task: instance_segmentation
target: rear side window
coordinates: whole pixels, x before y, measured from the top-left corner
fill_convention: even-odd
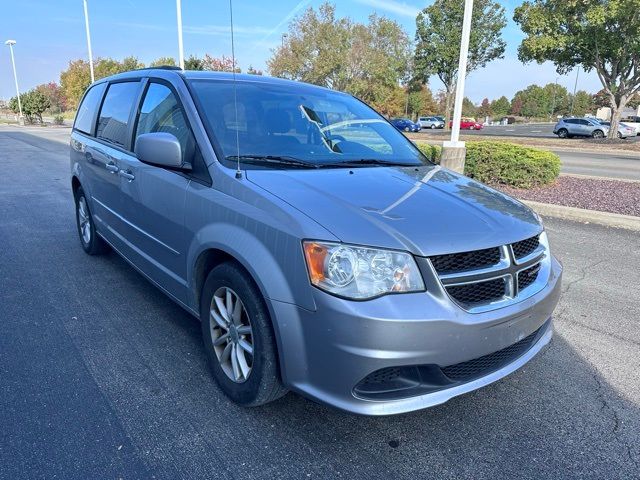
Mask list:
[[[74,128],[77,130],[87,134],[92,134],[93,121],[101,99],[106,87],[106,83],[101,83],[89,89],[79,107],[74,124]]]
[[[134,82],[123,82],[111,84],[108,89],[99,116],[96,137],[107,141],[121,147],[125,146],[127,142],[127,133],[129,117],[138,93],[139,81]]]

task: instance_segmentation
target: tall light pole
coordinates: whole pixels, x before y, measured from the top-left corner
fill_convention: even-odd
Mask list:
[[[179,55],[179,66],[183,71],[185,67],[184,62],[183,40],[182,25],[181,0],[176,0],[177,18],[178,41]]]
[[[21,104],[20,93],[18,83],[17,74],[14,55],[12,46],[16,44],[16,40],[7,40],[4,44],[9,46],[10,50],[14,76],[15,85],[17,94],[17,99],[19,111],[19,122],[23,117],[22,108]]]
[[[286,33],[282,33],[281,38],[281,47],[284,48],[285,43],[285,39],[288,38],[288,34]]]
[[[572,100],[571,102],[570,115],[573,115],[574,104],[575,100],[577,87],[579,71],[580,71],[580,66],[578,66],[576,72],[576,77],[574,85]]]
[[[87,41],[89,62],[91,79],[92,84],[95,80],[93,60],[92,51],[90,31],[89,24],[88,9],[87,0],[83,0],[84,11],[85,21],[85,25]]]
[[[556,77],[553,94],[552,101],[552,105],[550,115],[553,120],[553,115],[555,110],[556,102],[556,96],[557,92],[558,84],[559,77]]]
[[[465,4],[461,40],[457,82],[451,133],[451,140],[443,142],[443,148],[441,162],[442,166],[462,173],[464,169],[465,153],[466,155],[465,143],[459,140],[460,126],[466,74],[473,6],[473,0],[465,0]]]

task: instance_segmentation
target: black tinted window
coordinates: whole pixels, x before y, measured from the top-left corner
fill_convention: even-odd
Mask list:
[[[156,83],[151,83],[147,89],[140,113],[136,134],[136,138],[141,134],[157,132],[163,132],[172,134],[179,140],[182,148],[183,156],[183,161],[189,162],[193,154],[195,147],[195,141],[192,134],[178,100],[169,87]]]
[[[570,124],[576,124],[578,123],[577,120],[569,119],[565,119],[564,122]]]
[[[122,147],[126,145],[127,129],[129,115],[135,101],[139,85],[139,82],[123,82],[110,85],[107,91],[100,114],[98,122],[96,137],[106,140]]]
[[[74,128],[84,133],[92,134],[92,124],[106,85],[106,83],[102,83],[91,88],[86,94],[77,112],[74,124]]]

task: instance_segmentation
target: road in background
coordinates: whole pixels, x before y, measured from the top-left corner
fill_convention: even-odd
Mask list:
[[[640,467],[640,323],[640,296],[636,288],[640,263],[640,236],[634,232],[548,219],[546,224],[553,250],[565,265],[564,293],[556,313],[555,336],[551,346],[521,370],[495,384],[431,409],[394,417],[368,418],[338,412],[291,394],[265,407],[245,410],[230,403],[214,385],[203,356],[199,322],[163,295],[116,254],[90,258],[82,250],[77,237],[69,176],[68,146],[27,130],[0,128],[3,173],[0,177],[0,307],[0,478],[154,478],[158,479],[221,478],[444,479],[637,478]]]

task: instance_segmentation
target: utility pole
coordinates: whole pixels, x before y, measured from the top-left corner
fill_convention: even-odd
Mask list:
[[[580,67],[578,65],[576,72],[576,78],[575,80],[573,93],[570,110],[570,115],[573,115],[574,104],[576,95],[578,79],[579,71],[580,71]]]
[[[13,47],[17,42],[14,40],[8,40],[4,43],[9,46],[12,63],[15,84],[17,96],[17,100],[19,111],[19,117],[18,119],[19,123],[22,123],[23,117],[22,108],[18,83]]]
[[[91,41],[90,31],[89,24],[88,9],[87,0],[83,0],[85,23],[86,34],[87,38],[88,52],[90,71],[91,80],[92,84],[95,81],[94,70]]]
[[[558,81],[559,77],[556,77],[555,81],[553,94],[552,101],[552,105],[551,109],[550,114],[551,119],[553,120],[554,110],[555,112],[556,101],[556,97],[558,85]]]
[[[443,147],[440,165],[463,174],[466,152],[465,143],[459,140],[460,126],[464,93],[465,80],[467,71],[467,64],[473,6],[473,0],[465,0],[465,4],[462,31],[456,92],[450,141],[443,142]]]
[[[178,41],[179,55],[179,65],[182,70],[185,68],[184,61],[183,38],[182,25],[181,0],[176,0],[177,18]]]

